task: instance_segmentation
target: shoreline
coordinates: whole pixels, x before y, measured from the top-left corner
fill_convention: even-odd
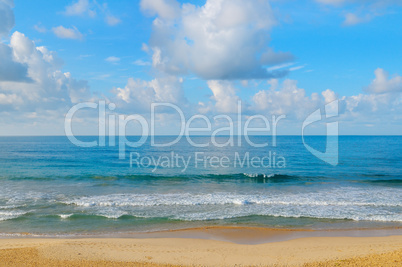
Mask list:
[[[123,235],[122,238],[139,238],[143,239],[152,238],[173,238],[196,239],[202,239],[229,242],[237,244],[252,245],[286,241],[302,238],[323,237],[375,237],[398,236],[402,236],[402,227],[367,229],[344,229],[340,230],[336,229],[326,230],[301,229],[283,228],[252,227],[238,226],[207,226],[205,227],[201,227],[181,229],[170,230],[140,233],[135,233]]]
[[[367,228],[331,229],[317,229],[260,227],[250,226],[224,226],[215,225],[211,226],[205,226],[186,228],[156,230],[152,231],[138,232],[133,231],[121,232],[89,233],[48,234],[23,232],[17,233],[0,233],[0,240],[5,239],[85,239],[92,238],[96,239],[107,238],[115,238],[150,239],[171,238],[194,239],[200,239],[231,242],[231,243],[252,245],[285,241],[301,238],[322,237],[371,237],[402,236],[402,226],[391,227]]]

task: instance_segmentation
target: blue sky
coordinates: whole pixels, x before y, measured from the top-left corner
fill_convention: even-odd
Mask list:
[[[344,134],[400,134],[401,127],[402,57],[402,6],[401,1],[318,0],[306,1],[279,0],[271,1],[256,0],[248,1],[235,0],[181,1],[172,0],[104,1],[96,0],[54,1],[0,0],[0,25],[0,34],[4,48],[3,62],[0,67],[0,108],[3,126],[0,131],[1,135],[26,134],[63,134],[63,116],[68,108],[80,101],[96,101],[102,98],[117,104],[119,112],[127,114],[147,112],[138,108],[138,103],[169,101],[187,108],[187,113],[212,115],[232,112],[231,105],[240,99],[244,102],[249,114],[274,114],[285,113],[290,119],[289,124],[298,125],[303,117],[336,97],[342,101],[340,118],[344,123],[340,131]],[[31,82],[19,80],[7,81],[5,70],[13,70],[5,64],[21,64]],[[32,43],[37,47],[46,47],[47,52],[24,54],[27,50],[17,48]],[[38,77],[33,70],[42,68],[48,74]],[[79,133],[93,132],[84,126],[77,126]],[[296,127],[289,126],[288,134],[299,134]],[[52,62],[46,59],[48,52],[53,56]],[[56,73],[70,73],[59,78]],[[269,52],[263,61],[263,55]]]

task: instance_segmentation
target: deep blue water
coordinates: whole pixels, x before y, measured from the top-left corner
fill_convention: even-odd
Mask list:
[[[339,165],[333,166],[313,156],[304,146],[300,136],[279,136],[275,147],[258,148],[251,146],[243,139],[240,145],[222,147],[210,146],[199,148],[192,146],[184,139],[170,147],[152,147],[149,140],[139,148],[127,148],[126,159],[120,159],[118,146],[83,148],[75,146],[65,137],[0,137],[0,233],[24,233],[68,234],[129,232],[190,227],[205,225],[246,225],[278,227],[310,228],[315,229],[402,226],[402,136],[339,136]],[[318,150],[325,151],[326,136],[312,136],[306,138],[307,143]],[[272,142],[271,137],[250,137],[255,143]],[[211,137],[192,137],[196,143],[208,143]],[[156,137],[157,142],[166,142],[175,138],[169,137]],[[97,137],[79,137],[85,141],[97,140]],[[219,137],[218,141],[223,144],[229,137]],[[184,165],[182,158],[188,161],[188,167]],[[134,153],[130,163],[130,152]]]

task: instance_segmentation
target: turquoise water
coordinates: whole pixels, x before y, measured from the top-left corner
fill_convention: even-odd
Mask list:
[[[241,146],[195,148],[184,139],[171,147],[153,147],[148,140],[142,147],[126,149],[126,159],[120,159],[118,146],[84,148],[76,147],[65,137],[0,137],[0,232],[5,235],[25,232],[54,235],[120,233],[192,227],[207,225],[236,225],[322,229],[341,229],[348,228],[402,226],[402,136],[339,136],[339,165],[332,166],[314,157],[304,146],[300,136],[278,136],[277,147],[255,148],[243,141]],[[306,139],[309,145],[319,150],[325,151],[326,136],[311,136]],[[271,141],[271,137],[251,137],[255,143]],[[222,166],[210,161],[212,156],[215,160],[225,158],[226,165]],[[197,143],[209,142],[210,137],[193,137]],[[254,158],[263,159],[263,165],[249,163]],[[172,137],[156,137],[157,142],[170,141]],[[92,141],[98,137],[80,137],[81,140]],[[188,160],[188,167],[184,166],[181,157]],[[219,142],[224,143],[228,137],[219,137]],[[135,153],[130,164],[130,152]],[[156,159],[151,161],[141,158]]]

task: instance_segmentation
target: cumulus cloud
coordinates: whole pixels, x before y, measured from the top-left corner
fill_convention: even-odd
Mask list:
[[[297,81],[288,79],[286,79],[279,88],[279,81],[271,82],[272,85],[270,89],[257,92],[252,99],[252,109],[258,112],[262,112],[275,115],[286,115],[290,118],[305,118],[308,113],[313,111],[323,103],[330,100],[329,98],[333,94],[329,91],[321,95],[314,93],[310,96],[307,96],[305,90],[297,87]]]
[[[175,75],[192,73],[204,79],[210,80],[225,79],[254,79],[269,78],[286,75],[286,71],[268,72],[266,66],[290,60],[294,57],[289,53],[276,53],[268,47],[269,39],[269,31],[276,22],[271,7],[267,1],[255,0],[246,1],[234,0],[208,0],[204,6],[197,6],[187,2],[181,6],[174,0],[141,0],[141,9],[158,17],[153,22],[153,30],[149,45],[152,52],[152,61],[155,68],[171,75]]]
[[[307,94],[303,88],[299,88],[295,80],[286,79],[282,82],[274,78],[268,81],[269,88],[261,90],[254,94],[250,100],[237,96],[241,89],[236,87],[237,82],[220,80],[207,80],[207,85],[211,91],[212,95],[209,102],[199,102],[198,105],[188,103],[184,96],[182,88],[182,80],[172,76],[167,76],[149,81],[130,79],[124,88],[116,88],[113,92],[115,96],[113,101],[126,111],[149,112],[150,104],[156,102],[168,102],[180,105],[184,103],[191,108],[186,111],[211,115],[236,113],[239,100],[246,115],[259,114],[268,116],[275,115],[284,115],[292,121],[302,121],[312,112],[337,99],[339,100],[339,111],[343,121],[353,121],[357,124],[366,123],[372,120],[380,121],[381,115],[400,116],[402,99],[402,82],[400,76],[389,77],[385,71],[378,69],[376,73],[376,78],[368,88],[368,92],[350,96],[340,96],[330,89],[326,89],[319,93]]]
[[[96,15],[96,11],[92,9],[88,0],[80,0],[76,2],[69,5],[65,7],[65,11],[64,14],[68,16],[78,16],[89,15],[87,16],[93,17]]]
[[[249,109],[255,112],[278,115],[284,114],[291,119],[305,119],[307,115],[326,104],[338,99],[339,101],[339,111],[343,121],[352,121],[356,123],[366,123],[372,120],[380,120],[384,115],[398,117],[402,109],[402,77],[396,75],[390,79],[387,73],[381,69],[375,70],[376,78],[370,85],[367,90],[367,94],[362,93],[350,96],[339,96],[333,91],[328,89],[319,93],[314,93],[308,96],[304,89],[298,88],[297,81],[288,79],[281,84],[276,80],[270,80],[271,89],[265,90],[261,90],[253,96]]]
[[[304,89],[298,87],[296,80],[285,79],[281,84],[278,79],[272,79],[267,82],[270,88],[261,90],[254,94],[250,100],[240,98],[237,94],[240,90],[233,81],[221,81],[213,80],[207,82],[208,86],[212,93],[211,102],[207,103],[200,102],[198,106],[199,112],[204,113],[236,113],[240,101],[243,111],[249,115],[256,114],[260,114],[269,116],[274,115],[285,115],[292,120],[299,119],[305,119],[307,115],[324,105],[338,99],[336,93],[329,89],[325,90],[321,94],[315,93],[308,96]]]
[[[14,16],[12,9],[14,7],[13,0],[0,0],[0,38],[9,34],[9,32],[14,26],[15,21]]]
[[[180,4],[175,0],[141,0],[140,5],[140,6],[142,10],[150,15],[157,15],[161,18],[166,19],[173,19],[179,16],[181,11],[180,10]]]
[[[157,16],[153,22],[153,32],[148,46],[144,45],[143,50],[152,54],[152,65],[160,72],[154,70],[157,77],[150,80],[128,79],[126,86],[113,89],[113,95],[110,100],[116,103],[121,112],[132,113],[134,111],[148,113],[152,102],[166,102],[197,109],[196,103],[190,104],[184,96],[181,74],[192,74],[208,80],[206,83],[212,94],[208,103],[198,103],[199,112],[212,114],[236,112],[237,102],[243,100],[247,113],[260,114],[286,114],[288,118],[303,119],[311,112],[339,97],[332,90],[328,89],[320,93],[307,94],[305,90],[298,87],[297,81],[287,79],[281,83],[276,79],[269,79],[270,87],[260,90],[249,100],[241,99],[236,83],[229,79],[243,79],[245,85],[249,79],[281,76],[288,70],[301,69],[305,65],[295,65],[292,54],[284,52],[276,52],[269,46],[269,32],[275,22],[271,9],[267,1],[253,0],[248,1],[232,0],[208,0],[204,6],[197,6],[189,3],[181,5],[176,0],[141,0],[141,9],[148,14]],[[11,114],[14,110],[31,118],[37,118],[42,114],[56,113],[61,114],[73,104],[91,99],[88,82],[74,79],[70,73],[62,71],[63,62],[56,53],[37,45],[22,33],[16,32],[11,37],[9,45],[0,43],[0,111]],[[364,117],[371,118],[376,115],[402,114],[402,77],[398,75],[390,76],[384,69],[376,69],[375,78],[366,89],[366,93],[350,96],[341,96],[341,115],[345,118],[359,120]],[[0,36],[7,36],[13,24],[12,1],[0,0]],[[82,39],[82,34],[75,28],[66,28],[60,26],[52,29],[59,38]],[[89,1],[79,1],[70,15],[87,14],[88,6],[83,9],[78,8]],[[119,62],[120,58],[112,56],[104,59],[112,63]],[[133,64],[144,66],[151,63],[137,59]],[[353,16],[348,23],[353,25]],[[327,3],[343,1],[322,1]]]
[[[62,26],[60,26],[52,28],[52,30],[57,37],[64,39],[76,39],[80,40],[84,37],[83,36],[76,27],[68,28],[66,28]]]
[[[378,94],[397,92],[402,92],[402,77],[398,75],[393,75],[395,76],[389,79],[389,74],[384,69],[378,68],[377,68],[374,73],[375,74],[375,78],[372,82],[367,88],[367,91],[371,93]]]
[[[184,96],[182,88],[182,79],[172,76],[158,77],[150,81],[146,81],[138,79],[129,78],[127,84],[124,88],[117,88],[113,90],[115,97],[115,101],[121,104],[117,105],[125,109],[134,110],[142,112],[149,112],[150,110],[151,103],[160,102],[165,102],[175,104],[181,106],[186,105],[187,101]]]
[[[212,80],[208,82],[208,86],[213,94],[212,99],[215,103],[216,111],[226,113],[233,113],[237,112],[237,106],[240,99],[236,94],[236,90],[231,82],[223,81]]]
[[[239,100],[242,101],[243,110],[250,114],[277,115],[286,115],[287,119],[299,121],[303,120],[312,112],[335,100],[339,99],[339,111],[343,121],[353,121],[356,123],[366,123],[372,120],[379,120],[382,116],[387,115],[398,117],[402,109],[402,77],[396,75],[392,78],[382,69],[375,70],[376,78],[369,86],[366,93],[362,93],[350,96],[339,96],[334,91],[327,89],[319,93],[313,93],[309,96],[304,89],[298,87],[296,80],[285,79],[281,84],[277,79],[268,80],[269,88],[261,90],[254,94],[251,100],[241,99],[236,93],[241,90],[235,87],[235,83],[228,81],[209,81],[208,86],[213,94],[210,103],[199,103],[199,112],[204,113],[231,113],[236,112],[236,108]]]
[[[391,107],[394,106],[394,99],[391,95],[387,94],[381,95],[380,96],[373,94],[359,94],[354,96],[344,97],[343,100],[346,104],[346,110],[353,116],[357,118],[373,117],[373,113],[383,113],[390,114],[390,112],[393,108]]]
[[[10,46],[0,42],[0,82],[5,81],[28,82],[32,81],[27,76],[27,66],[15,61],[12,48]],[[8,36],[9,32],[14,25],[14,15],[12,10],[13,6],[13,0],[0,0],[0,38],[3,36]],[[6,95],[2,94],[2,102],[5,103],[5,96]],[[11,97],[14,99],[16,97]]]
[[[36,47],[35,43],[23,34],[19,32],[14,32],[10,40],[10,44],[9,48],[11,49],[14,61],[27,67],[27,75],[30,79],[30,83],[22,83],[19,81],[0,81],[0,97],[2,105],[7,104],[7,111],[17,110],[21,112],[29,112],[41,110],[56,110],[69,107],[72,103],[76,103],[90,98],[89,87],[86,81],[79,81],[71,77],[71,73],[63,73],[61,70],[63,63],[61,59],[57,57],[56,53],[48,50],[46,47]]]
[[[0,82],[3,81],[12,81],[25,82],[29,82],[32,80],[31,79],[27,77],[27,66],[14,61],[13,57],[13,53],[12,49],[8,45],[2,44],[0,42],[0,59],[1,57],[0,66]]]

